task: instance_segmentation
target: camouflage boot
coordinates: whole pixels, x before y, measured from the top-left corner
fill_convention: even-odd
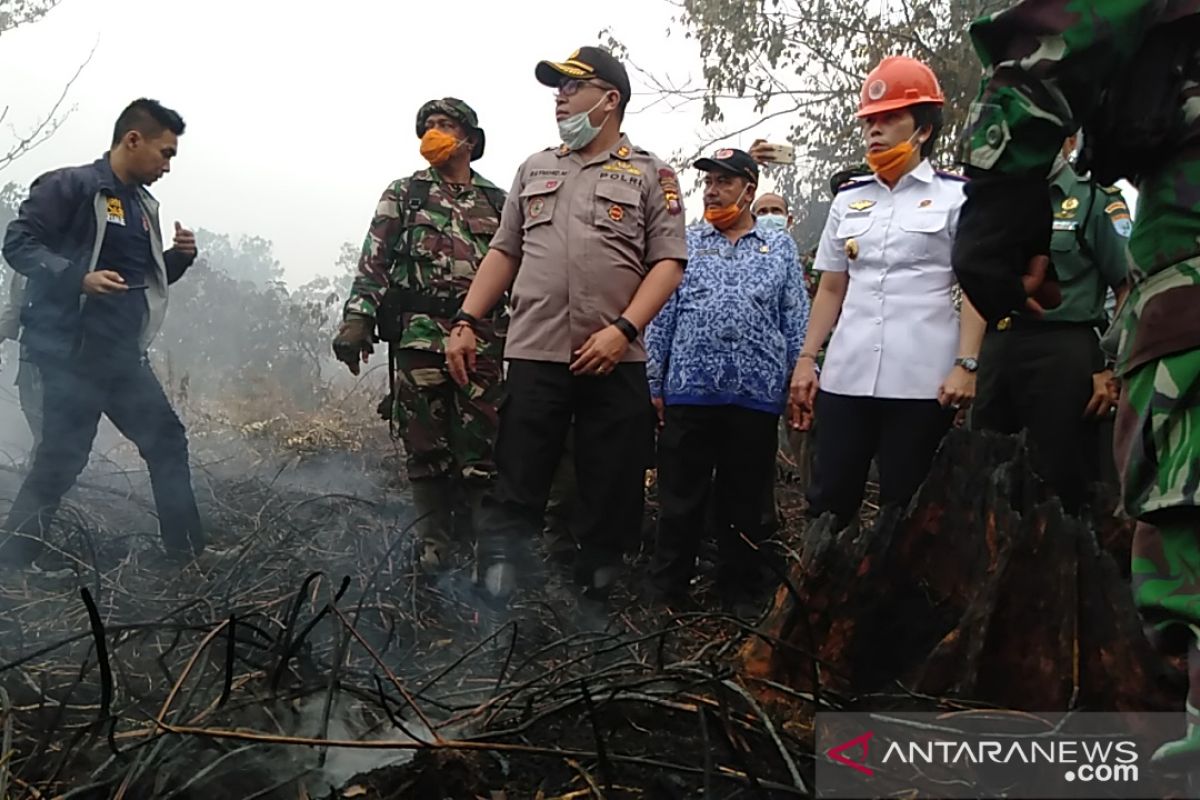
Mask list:
[[[412,488],[414,510],[419,520],[416,524],[419,560],[422,569],[430,573],[437,573],[450,565],[452,554],[452,502],[450,481],[445,477],[413,481]]]

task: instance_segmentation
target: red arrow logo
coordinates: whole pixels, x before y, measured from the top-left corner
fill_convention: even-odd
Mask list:
[[[856,770],[867,776],[873,776],[873,770],[866,765],[869,755],[869,742],[873,737],[874,733],[869,731],[832,748],[827,751],[827,756],[838,763]],[[853,750],[861,748],[861,759],[853,760],[842,754],[849,750]]]

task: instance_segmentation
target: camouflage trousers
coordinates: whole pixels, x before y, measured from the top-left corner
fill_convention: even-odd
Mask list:
[[[1200,348],[1173,354],[1144,364],[1124,377],[1122,396],[1116,423],[1116,458],[1122,474],[1122,499],[1126,511],[1132,518],[1143,519],[1165,510],[1196,507],[1200,502]]]
[[[443,353],[400,348],[395,353],[396,395],[393,399],[392,419],[397,426],[406,450],[406,464],[409,481],[417,481],[438,478],[451,478],[477,482],[490,480],[495,474],[493,450],[498,422],[497,407],[502,389],[500,359],[479,356],[470,383],[465,387],[457,386],[447,371]]]
[[[1123,503],[1127,512],[1139,520],[1134,536],[1131,569],[1135,601],[1151,640],[1164,652],[1177,653],[1187,647],[1193,675],[1189,704],[1200,707],[1200,602],[1200,456],[1200,350],[1189,350],[1152,361],[1126,375],[1118,414],[1115,449],[1122,476]]]

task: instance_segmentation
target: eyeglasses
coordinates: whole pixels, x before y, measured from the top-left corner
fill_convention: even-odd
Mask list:
[[[566,97],[570,97],[576,94],[586,86],[594,86],[605,91],[616,91],[615,88],[602,83],[591,80],[571,79],[565,79],[558,84],[557,93],[561,96]]]

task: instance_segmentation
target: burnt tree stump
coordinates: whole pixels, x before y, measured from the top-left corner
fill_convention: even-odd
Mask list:
[[[960,698],[1033,712],[1075,709],[1117,711],[1182,709],[1184,689],[1177,669],[1154,652],[1142,633],[1127,580],[1131,522],[1113,518],[1114,498],[1101,498],[1096,522],[1067,516],[1034,472],[1022,439],[956,430],[947,437],[924,484],[907,512],[883,508],[873,526],[835,530],[831,515],[809,524],[802,537],[800,560],[792,565],[788,585],[780,588],[761,630],[791,647],[773,645],[769,638],[752,638],[741,650],[744,672],[803,691],[829,691],[847,697],[873,692],[897,693],[897,683],[918,694]]]

